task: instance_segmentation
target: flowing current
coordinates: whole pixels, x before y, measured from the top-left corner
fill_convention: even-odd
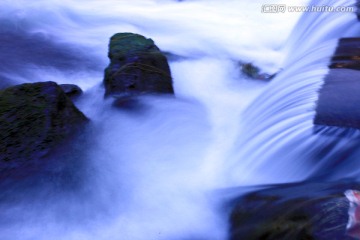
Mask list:
[[[80,159],[84,166],[74,170],[78,176],[69,186],[54,183],[31,191],[7,192],[1,207],[0,240],[53,239],[65,240],[90,239],[148,240],[157,239],[227,239],[228,215],[220,208],[222,197],[218,190],[232,187],[302,180],[315,175],[330,164],[332,152],[348,143],[349,139],[342,140],[331,150],[324,153],[333,138],[313,134],[313,119],[318,90],[322,84],[329,60],[335,49],[338,38],[355,36],[359,33],[355,13],[261,13],[264,1],[230,0],[225,2],[206,0],[172,1],[168,0],[104,1],[63,0],[39,1],[4,1],[0,3],[1,58],[0,75],[6,84],[42,81],[54,81],[58,83],[75,83],[85,90],[85,94],[75,103],[91,120],[90,128],[85,135],[86,140],[76,144],[67,158]],[[116,109],[111,106],[111,99],[104,100],[102,82],[104,69],[108,63],[107,54],[109,37],[118,32],[134,32],[153,39],[162,51],[170,53],[170,63],[176,98],[148,96],[140,99],[141,106],[137,111]],[[254,63],[267,73],[278,73],[271,83],[248,79],[241,74],[240,63]],[[349,6],[355,3],[350,1],[323,1],[330,5]],[[337,174],[357,175],[345,166]],[[309,0],[290,1],[292,5],[307,5]],[[319,163],[313,160],[321,153],[323,157]],[[265,3],[287,3],[280,0]]]

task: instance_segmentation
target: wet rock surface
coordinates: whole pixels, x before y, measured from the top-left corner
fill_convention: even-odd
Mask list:
[[[0,172],[2,177],[13,174],[12,170],[17,170],[22,169],[30,172],[35,169],[44,164],[40,159],[58,146],[62,145],[64,141],[77,133],[88,121],[87,117],[75,107],[71,100],[57,84],[53,82],[38,82],[40,83],[22,84],[0,91]]]
[[[345,181],[343,182],[329,182],[325,183],[309,182],[273,186],[266,189],[253,192],[240,197],[233,201],[234,207],[231,213],[230,222],[230,240],[237,240],[243,239],[250,240],[341,240],[350,240],[354,238],[346,235],[346,227],[348,220],[348,213],[349,203],[343,193],[348,189],[359,189],[360,184],[351,182]]]
[[[173,94],[174,92],[172,84],[172,79],[169,66],[166,58],[161,52],[152,39],[148,39],[141,35],[130,33],[116,33],[110,40],[108,58],[109,56],[111,62],[105,70],[104,86],[106,91],[105,96],[113,95],[120,96],[135,96],[143,94],[157,94],[162,93]]]
[[[332,58],[330,63],[329,68],[334,69],[349,69],[360,70],[360,38],[342,38],[344,39],[340,39],[336,50]]]
[[[319,92],[319,98],[317,103],[314,124],[318,125],[333,126],[360,129],[360,110],[358,106],[360,102],[360,38],[347,38],[345,39],[340,39],[338,46],[329,66],[330,70],[324,80],[324,84]]]

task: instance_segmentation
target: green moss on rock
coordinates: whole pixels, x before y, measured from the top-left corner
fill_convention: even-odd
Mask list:
[[[104,84],[106,90],[105,95],[123,95],[130,96],[142,94],[157,93],[174,93],[172,83],[172,79],[169,66],[166,58],[161,52],[152,39],[148,39],[138,34],[128,33],[117,33],[110,38],[109,51],[108,56],[111,62],[105,70]]]
[[[40,83],[22,84],[0,91],[0,172],[14,168],[25,167],[36,161],[71,135],[88,121],[84,114],[80,112],[57,84],[53,82],[42,82]]]

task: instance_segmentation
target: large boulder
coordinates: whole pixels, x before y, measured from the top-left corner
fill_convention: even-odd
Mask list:
[[[118,96],[134,96],[145,93],[164,93],[173,94],[172,79],[169,66],[166,58],[161,52],[152,39],[148,39],[141,35],[130,33],[118,33],[110,38],[108,58],[109,56],[111,62],[105,70],[104,84],[106,89],[105,96],[113,95]]]
[[[86,116],[76,108],[70,99],[56,83],[52,82],[39,82],[41,83],[22,84],[0,91],[0,171],[1,177],[11,170],[23,168],[30,169],[37,168],[38,164],[43,164],[39,160],[57,146],[62,144],[64,140],[77,132],[88,120]]]
[[[345,181],[343,182],[329,182],[325,183],[313,182],[307,182],[292,184],[286,184],[270,187],[267,189],[255,191],[242,196],[233,201],[233,208],[230,219],[230,240],[237,240],[243,239],[250,240],[334,240],[340,239],[345,240],[350,240],[354,238],[346,235],[346,227],[349,218],[348,214],[349,206],[349,202],[344,195],[344,192],[349,189],[359,189],[360,184]]]

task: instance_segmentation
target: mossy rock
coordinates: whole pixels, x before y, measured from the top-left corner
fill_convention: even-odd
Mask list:
[[[110,58],[110,64],[105,70],[104,84],[105,88],[105,95],[130,96],[134,96],[142,94],[172,94],[174,93],[171,74],[167,59],[156,45],[152,39],[148,39],[138,34],[128,33],[116,33],[110,40],[108,57]]]
[[[86,116],[78,110],[70,99],[56,83],[52,82],[41,82],[39,83],[23,84],[8,88],[0,91],[0,174],[4,175],[4,173],[12,169],[27,168],[36,168],[36,164],[41,164],[40,159],[57,146],[62,144],[62,141],[76,133],[88,120]]]
[[[323,183],[306,182],[295,184],[286,184],[272,187],[247,194],[238,198],[233,202],[234,206],[230,218],[230,240],[240,240],[244,239],[249,240],[335,240],[339,239],[346,240],[354,239],[346,235],[346,226],[348,219],[348,212],[349,204],[343,193],[348,189],[357,189],[360,185],[356,183],[342,182]]]

